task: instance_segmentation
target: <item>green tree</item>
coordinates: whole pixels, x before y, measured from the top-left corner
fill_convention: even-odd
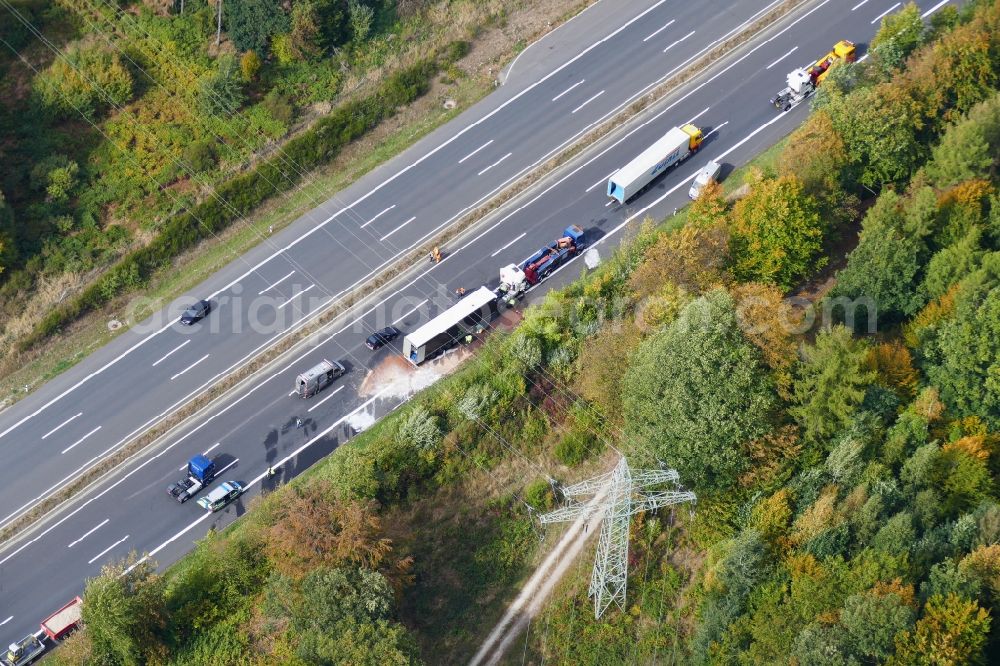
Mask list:
[[[347,664],[362,666],[418,666],[422,663],[419,659],[419,648],[414,638],[399,623],[380,620],[373,622],[355,622],[348,620],[338,624],[331,634],[311,632],[298,637],[298,655],[308,664],[326,665]]]
[[[924,25],[919,7],[911,1],[900,10],[884,17],[877,33],[870,43],[870,51],[874,61],[884,74],[891,77],[901,69],[906,58],[922,43],[924,32]]]
[[[303,0],[293,4],[291,16],[291,29],[290,36],[291,46],[300,57],[311,59],[320,55],[323,49],[321,35],[319,14],[315,3],[310,0]]]
[[[327,51],[340,46],[349,41],[351,37],[350,14],[348,0],[314,0],[320,28],[320,46]]]
[[[958,294],[954,315],[939,324],[932,338],[924,343],[924,367],[930,382],[940,390],[942,400],[959,415],[977,415],[987,420],[994,429],[1000,428],[1000,356],[997,352],[1000,347],[1000,282],[993,272],[984,267],[964,280]]]
[[[239,0],[223,3],[224,24],[227,33],[239,52],[252,51],[261,54],[266,54],[271,43],[273,36],[288,31],[290,27],[289,18],[276,0]]]
[[[938,144],[932,149],[932,160],[926,165],[927,172],[936,186],[941,188],[950,186],[965,180],[986,176],[994,163],[994,151],[986,137],[986,129],[980,123],[966,119],[955,124],[949,125]]]
[[[934,300],[942,296],[955,284],[971,273],[979,268],[985,251],[981,247],[980,241],[982,234],[980,230],[974,226],[962,240],[934,254],[928,265],[922,287],[923,292],[928,300]]]
[[[232,59],[220,59],[218,71],[203,78],[200,84],[198,94],[198,104],[201,111],[207,115],[226,117],[237,112],[246,99],[242,83],[237,75],[235,66]]]
[[[367,38],[371,29],[374,16],[374,12],[371,7],[358,0],[349,0],[349,17],[351,29],[351,38],[354,42],[359,44]]]
[[[915,620],[915,612],[896,594],[876,594],[871,592],[848,596],[841,612],[841,623],[845,628],[849,637],[848,643],[852,651],[877,662],[881,662],[892,654],[894,639],[897,634],[913,627]]]
[[[845,427],[864,399],[866,390],[876,379],[875,373],[869,370],[866,361],[868,351],[867,346],[863,341],[855,339],[845,326],[838,326],[820,331],[813,346],[806,345],[802,351],[803,359],[799,366],[794,386],[794,400],[796,404],[790,411],[802,427],[806,438],[813,441],[825,440]]]
[[[43,104],[61,116],[69,118],[78,118],[80,114],[92,116],[110,108],[121,107],[131,99],[133,92],[133,81],[130,72],[123,64],[118,54],[96,46],[77,44],[66,49],[62,57],[56,58],[48,68],[33,79],[32,85]]]
[[[858,245],[847,257],[847,266],[837,274],[837,283],[832,293],[834,297],[844,296],[853,299],[867,299],[870,307],[875,307],[879,320],[891,320],[915,314],[924,302],[917,289],[923,257],[926,252],[926,245],[923,239],[906,227],[899,196],[894,191],[884,191],[865,216]]]
[[[322,567],[309,572],[301,581],[299,602],[292,612],[292,626],[300,633],[330,633],[341,621],[367,622],[390,619],[394,608],[393,591],[385,577],[378,573],[364,568],[330,568]]]
[[[858,88],[849,95],[833,96],[824,108],[830,116],[834,128],[844,142],[850,162],[858,170],[860,183],[871,188],[880,188],[887,183],[905,181],[924,159],[927,151],[920,132],[924,127],[927,108],[898,83],[885,83],[878,85]]]
[[[14,223],[14,216],[11,208],[6,201],[3,192],[0,190],[0,274],[16,260],[16,248],[13,241]]]
[[[89,635],[96,663],[130,666],[148,663],[151,657],[163,651],[158,635],[164,624],[164,586],[161,578],[156,575],[153,563],[147,560],[128,570],[137,560],[133,554],[129,559],[105,566],[98,577],[88,580],[85,587],[82,620]]]
[[[969,664],[982,663],[983,650],[989,634],[990,618],[989,613],[974,601],[965,600],[953,594],[944,597],[936,595],[928,599],[922,616],[912,631],[906,631],[897,636],[895,643],[895,655],[887,662],[893,666],[935,666],[943,664]]]
[[[796,176],[785,176],[775,179],[764,177],[759,171],[751,176],[749,194],[736,203],[732,212],[730,225],[734,276],[743,281],[756,281],[774,284],[787,289],[803,276],[823,265],[825,260],[818,258],[823,240],[822,224],[816,199],[805,192],[802,182]]]
[[[745,444],[767,432],[776,402],[775,390],[760,361],[758,350],[741,335],[732,297],[720,288],[687,305],[668,328],[645,341],[635,354],[624,380],[623,399],[627,434],[634,450],[663,460],[678,469],[685,483],[706,490],[717,490],[729,487],[746,468],[748,461]]]

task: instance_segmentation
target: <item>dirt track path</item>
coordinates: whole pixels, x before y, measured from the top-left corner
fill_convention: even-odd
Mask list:
[[[470,661],[469,666],[492,666],[498,663],[514,639],[522,633],[530,620],[536,616],[554,588],[584,548],[591,536],[596,535],[603,515],[602,509],[589,516],[585,515],[572,523],[570,527],[528,581],[506,612],[481,645],[479,649]],[[586,506],[593,506],[604,499],[608,491],[607,486],[588,502]]]

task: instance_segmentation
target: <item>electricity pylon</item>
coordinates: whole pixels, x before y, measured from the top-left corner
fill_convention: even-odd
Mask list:
[[[623,456],[613,471],[561,489],[567,503],[563,508],[538,517],[542,524],[573,521],[581,516],[585,519],[599,511],[605,511],[588,595],[595,599],[595,617],[599,618],[613,602],[621,609],[625,609],[628,556],[628,541],[631,515],[683,502],[695,502],[695,494],[690,491],[651,489],[668,483],[677,484],[679,474],[673,469],[632,471]],[[591,496],[592,500],[586,503],[579,498]]]

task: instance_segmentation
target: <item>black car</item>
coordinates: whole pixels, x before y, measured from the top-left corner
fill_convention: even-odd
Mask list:
[[[205,300],[201,300],[190,306],[181,316],[180,323],[184,325],[190,325],[204,318],[211,311],[211,304]]]
[[[376,350],[398,337],[400,333],[399,329],[390,326],[379,330],[370,335],[366,340],[366,346],[371,350]]]

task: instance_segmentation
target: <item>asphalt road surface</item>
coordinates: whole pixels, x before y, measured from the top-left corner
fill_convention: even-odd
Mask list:
[[[787,71],[818,59],[839,39],[852,39],[863,53],[883,14],[901,6],[885,0],[816,0],[642,115],[641,122],[614,134],[497,220],[448,250],[445,261],[420,272],[406,285],[333,326],[320,342],[245,385],[233,400],[190,422],[177,438],[102,484],[29,534],[0,550],[0,625],[10,641],[38,628],[40,620],[82,590],[84,580],[131,550],[150,554],[162,565],[175,561],[212,527],[222,527],[243,513],[249,497],[296,475],[436,377],[434,367],[407,373],[399,356],[401,340],[372,354],[362,343],[368,332],[389,324],[411,331],[452,302],[455,287],[495,286],[499,267],[526,257],[570,224],[582,225],[600,254],[609,255],[627,222],[649,214],[660,218],[686,202],[687,183],[709,158],[738,166],[794,128],[808,113],[803,106],[781,115],[766,100],[782,87]],[[0,450],[6,463],[0,471],[4,515],[14,514],[72,472],[170,411],[173,405],[341,294],[523,172],[766,9],[764,1],[687,3],[676,0],[628,3],[627,11],[606,0],[529,49],[515,62],[503,87],[487,99],[211,278],[191,298],[210,298],[216,307],[204,321],[189,328],[162,322],[131,331],[0,416]],[[608,203],[604,188],[609,176],[673,126],[693,121],[707,133],[703,149],[626,206]],[[191,454],[206,452],[225,470],[221,477],[248,483],[250,492],[221,513],[207,514],[194,502],[178,505],[164,493]],[[295,375],[323,358],[343,359],[349,374],[309,401],[290,395]],[[579,274],[579,260],[542,285],[549,289]],[[922,0],[921,9],[935,11],[948,2]],[[269,465],[278,469],[275,478],[264,477]]]

